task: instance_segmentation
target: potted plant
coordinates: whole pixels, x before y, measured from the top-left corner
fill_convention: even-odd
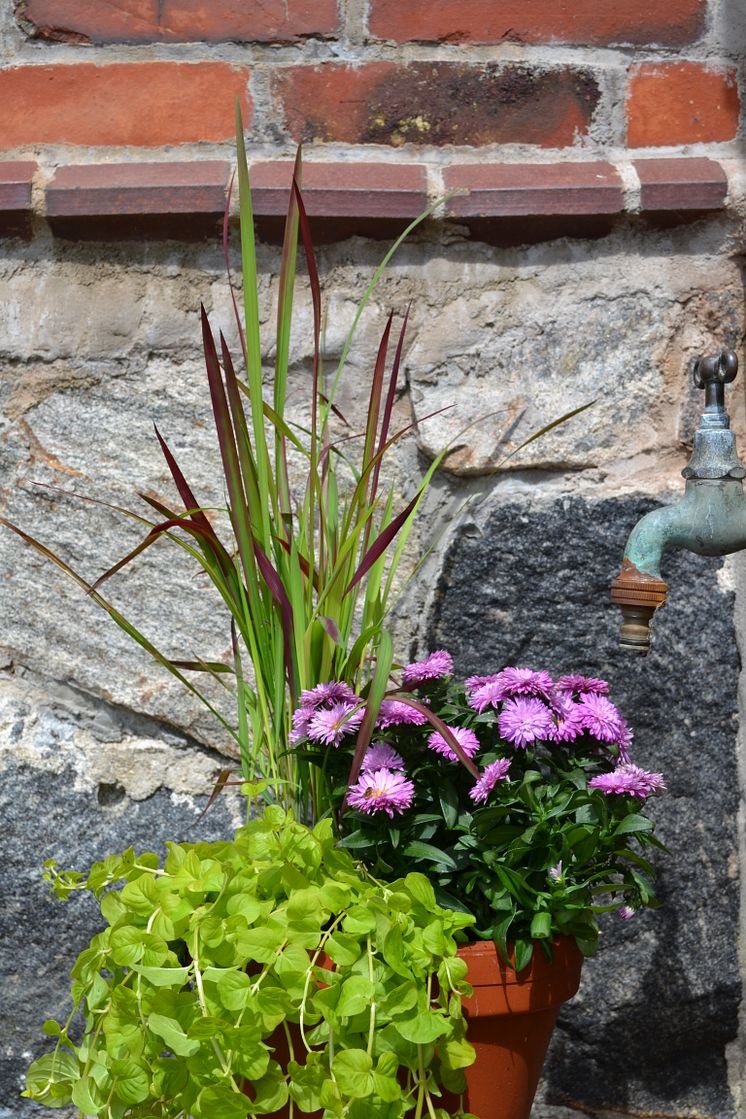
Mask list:
[[[56,1039],[55,1049],[30,1067],[25,1094],[49,1106],[76,1105],[82,1114],[110,1119],[189,1116],[199,1119],[243,1119],[248,1115],[344,1115],[356,1119],[409,1115],[447,1117],[439,1101],[444,1085],[458,1092],[463,1086],[462,1068],[473,1059],[461,1010],[466,965],[457,958],[455,936],[472,918],[437,906],[429,880],[413,872],[385,887],[361,870],[351,855],[338,847],[330,820],[308,829],[278,806],[270,806],[226,842],[172,845],[162,866],[156,854],[127,851],[97,863],[86,877],[47,869],[59,897],[84,888],[97,896],[106,925],[73,966],[72,1013],[66,1023],[45,1022],[45,1031]],[[84,1020],[82,1039],[73,1037],[76,1016]]]
[[[646,798],[665,789],[662,775],[645,771],[630,760],[632,733],[608,695],[607,681],[569,674],[554,681],[547,672],[515,667],[457,682],[450,653],[440,649],[423,660],[406,665],[372,717],[362,699],[334,681],[308,694],[294,716],[298,747],[323,773],[342,835],[339,846],[353,851],[378,879],[393,879],[417,867],[425,868],[438,903],[470,917],[469,944],[460,950],[474,994],[464,1003],[478,1060],[467,1069],[466,1106],[483,1119],[527,1119],[559,1006],[577,991],[582,958],[597,950],[599,913],[615,910],[625,919],[643,907],[657,905],[646,848],[661,846],[643,809]]]
[[[409,427],[391,431],[404,326],[387,373],[392,320],[386,326],[373,370],[364,431],[351,431],[333,402],[357,321],[399,239],[372,278],[334,372],[322,371],[320,288],[296,161],[282,252],[271,401],[264,390],[251,196],[239,114],[238,173],[244,316],[233,298],[245,376],[202,310],[203,347],[228,502],[224,510],[203,508],[161,432],[156,433],[179,497],[178,506],[147,496],[152,515],[129,514],[148,529],[140,544],[91,585],[47,547],[1,517],[1,522],[70,575],[145,651],[209,707],[236,745],[241,770],[221,772],[213,795],[229,782],[240,784],[247,799],[247,824],[230,840],[215,844],[170,844],[167,858],[130,850],[104,858],[86,875],[45,868],[58,897],[85,888],[97,897],[106,926],[74,964],[70,1021],[45,1025],[56,1046],[29,1069],[26,1094],[50,1106],[76,1105],[82,1114],[112,1119],[263,1114],[445,1119],[471,1106],[480,1119],[494,1116],[463,1077],[474,1058],[481,979],[466,947],[469,940],[490,946],[488,967],[525,994],[548,960],[566,961],[564,992],[576,985],[579,956],[557,934],[591,952],[599,898],[610,892],[609,906],[653,904],[648,865],[635,848],[653,842],[648,821],[635,810],[640,789],[603,787],[622,780],[628,742],[620,722],[613,740],[587,721],[571,741],[569,729],[589,694],[603,696],[603,686],[552,684],[541,672],[499,697],[501,674],[456,686],[445,652],[404,668],[400,680],[386,621],[398,593],[397,568],[412,522],[441,454],[404,507],[382,483],[382,460]],[[103,594],[103,585],[147,549],[164,539],[188,552],[218,589],[230,622],[232,658],[180,660],[161,649]],[[308,423],[294,426],[285,405],[298,237],[303,241],[314,313],[313,364]],[[516,702],[544,705],[543,736],[510,738],[506,714]],[[235,723],[214,705],[199,679],[232,684],[236,702]],[[297,462],[305,463],[305,481],[297,486]],[[228,210],[223,240],[229,261]],[[508,1119],[504,1094],[497,1115]],[[646,775],[650,792],[662,782]]]
[[[237,131],[243,314],[233,299],[246,379],[240,377],[222,334],[217,341],[202,309],[205,360],[228,503],[222,511],[202,507],[162,433],[156,433],[178,495],[179,507],[145,495],[151,515],[127,514],[148,530],[142,542],[91,585],[60,556],[2,517],[0,521],[71,577],[128,635],[208,707],[236,746],[241,770],[221,772],[213,795],[229,782],[242,785],[249,822],[229,842],[170,846],[167,859],[130,850],[104,858],[87,875],[45,866],[49,881],[62,899],[78,888],[94,892],[106,926],[83,951],[73,969],[72,1010],[68,1023],[46,1023],[56,1047],[29,1068],[26,1095],[50,1106],[76,1105],[82,1114],[112,1117],[269,1114],[285,1107],[289,1116],[325,1108],[330,1115],[434,1115],[442,1089],[463,1087],[461,1067],[472,1059],[460,1006],[465,968],[456,957],[455,935],[471,918],[436,906],[428,880],[409,872],[398,882],[382,883],[334,843],[326,782],[291,741],[293,711],[306,693],[332,675],[375,703],[392,656],[385,622],[397,592],[396,570],[414,515],[439,460],[433,461],[413,496],[399,509],[393,486],[383,487],[382,465],[387,452],[412,428],[391,429],[405,328],[388,360],[392,320],[387,323],[373,370],[364,432],[353,432],[333,402],[355,326],[399,238],[376,271],[356,315],[337,368],[330,375],[322,372],[320,287],[300,186],[302,166],[296,158],[281,260],[272,394],[265,400],[251,195],[239,113]],[[108,580],[160,540],[182,547],[207,574],[226,605],[233,658],[177,660],[131,622],[103,593]],[[298,237],[304,243],[314,315],[311,397],[307,424],[292,424],[285,404]],[[234,686],[235,722],[215,705],[200,679]],[[306,481],[298,486],[298,461],[305,463]],[[228,206],[223,241],[229,261]]]

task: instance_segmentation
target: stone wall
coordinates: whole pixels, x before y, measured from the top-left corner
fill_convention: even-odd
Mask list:
[[[388,312],[411,312],[398,416],[421,421],[390,465],[402,505],[443,443],[468,427],[438,473],[412,543],[411,563],[436,542],[395,623],[402,653],[448,645],[465,672],[514,663],[607,676],[635,728],[638,761],[666,772],[670,793],[656,804],[660,833],[672,853],[660,861],[663,908],[629,922],[607,921],[600,956],[587,964],[581,993],[563,1014],[547,1069],[545,1099],[588,1111],[745,1119],[746,1023],[741,1014],[744,837],[740,649],[746,633],[746,562],[671,556],[664,570],[672,589],[647,661],[630,660],[617,647],[618,619],[607,598],[629,530],[644,511],[679,494],[700,403],[689,376],[694,357],[728,345],[744,353],[743,227],[746,199],[742,120],[746,14],[739,0],[525,2],[360,0],[71,3],[64,0],[0,1],[0,512],[49,544],[89,580],[140,539],[140,527],[113,507],[143,510],[138,490],[171,500],[171,483],[152,430],[158,424],[204,504],[220,503],[219,466],[199,341],[199,302],[235,341],[219,231],[231,167],[234,97],[244,108],[260,235],[260,315],[268,359],[277,291],[277,231],[296,140],[305,143],[307,205],[313,221],[326,308],[325,361],[331,367],[388,238],[451,187],[459,190],[400,248],[361,321],[340,392],[340,406],[355,422]],[[17,1099],[24,1067],[42,1045],[41,1020],[64,1012],[66,973],[95,917],[78,903],[51,903],[38,870],[45,857],[80,867],[125,844],[157,849],[166,838],[219,837],[240,820],[241,804],[227,796],[202,820],[199,813],[232,747],[201,707],[122,635],[63,574],[5,531],[0,534],[0,752],[4,860],[0,1119],[41,1113]],[[174,657],[222,657],[230,638],[218,604],[180,555],[164,543],[109,584],[113,601]],[[311,306],[301,277],[291,363],[291,404],[300,414],[310,375]],[[494,471],[504,454],[559,414],[593,400],[593,406]],[[746,372],[727,393],[733,424],[746,454]]]

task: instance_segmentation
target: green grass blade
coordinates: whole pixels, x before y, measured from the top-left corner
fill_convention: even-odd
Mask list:
[[[236,100],[236,137],[237,149],[241,246],[248,383],[250,391],[254,445],[258,481],[260,493],[267,493],[269,489],[269,462],[262,406],[262,371],[256,254],[252,203],[240,105]],[[261,524],[256,526],[262,542],[266,546],[270,536],[270,503],[263,503]]]
[[[359,731],[355,749],[347,781],[348,787],[352,786],[359,775],[366,752],[370,743],[381,703],[387,691],[388,680],[393,662],[393,647],[391,638],[387,630],[382,630],[376,653],[376,665],[366,702],[365,715]]]
[[[277,416],[283,416],[285,409],[294,289],[297,264],[297,252],[299,225],[299,216],[295,190],[291,185],[281,256],[277,315],[275,371],[273,397],[274,411]],[[285,433],[275,424],[275,468],[280,512],[290,516],[291,510],[285,439]],[[299,146],[295,160],[292,182],[301,185],[302,179],[301,150]]]

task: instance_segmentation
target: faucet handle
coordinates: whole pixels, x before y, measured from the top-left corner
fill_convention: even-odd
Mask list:
[[[694,385],[698,388],[707,390],[707,405],[711,403],[710,398],[713,388],[718,395],[720,405],[723,406],[723,392],[721,386],[734,380],[738,370],[738,358],[735,352],[729,349],[723,349],[720,353],[703,358],[698,359],[695,363],[692,374]]]

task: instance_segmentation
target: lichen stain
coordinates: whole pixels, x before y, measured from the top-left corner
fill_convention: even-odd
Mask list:
[[[362,142],[387,143],[398,146],[405,142],[437,144],[455,143],[472,145],[513,142],[541,144],[571,144],[576,132],[584,133],[600,97],[597,82],[589,72],[559,69],[540,71],[519,65],[503,66],[491,63],[479,68],[449,63],[414,63],[403,69],[401,81],[392,82],[388,76],[371,91],[361,137]]]

